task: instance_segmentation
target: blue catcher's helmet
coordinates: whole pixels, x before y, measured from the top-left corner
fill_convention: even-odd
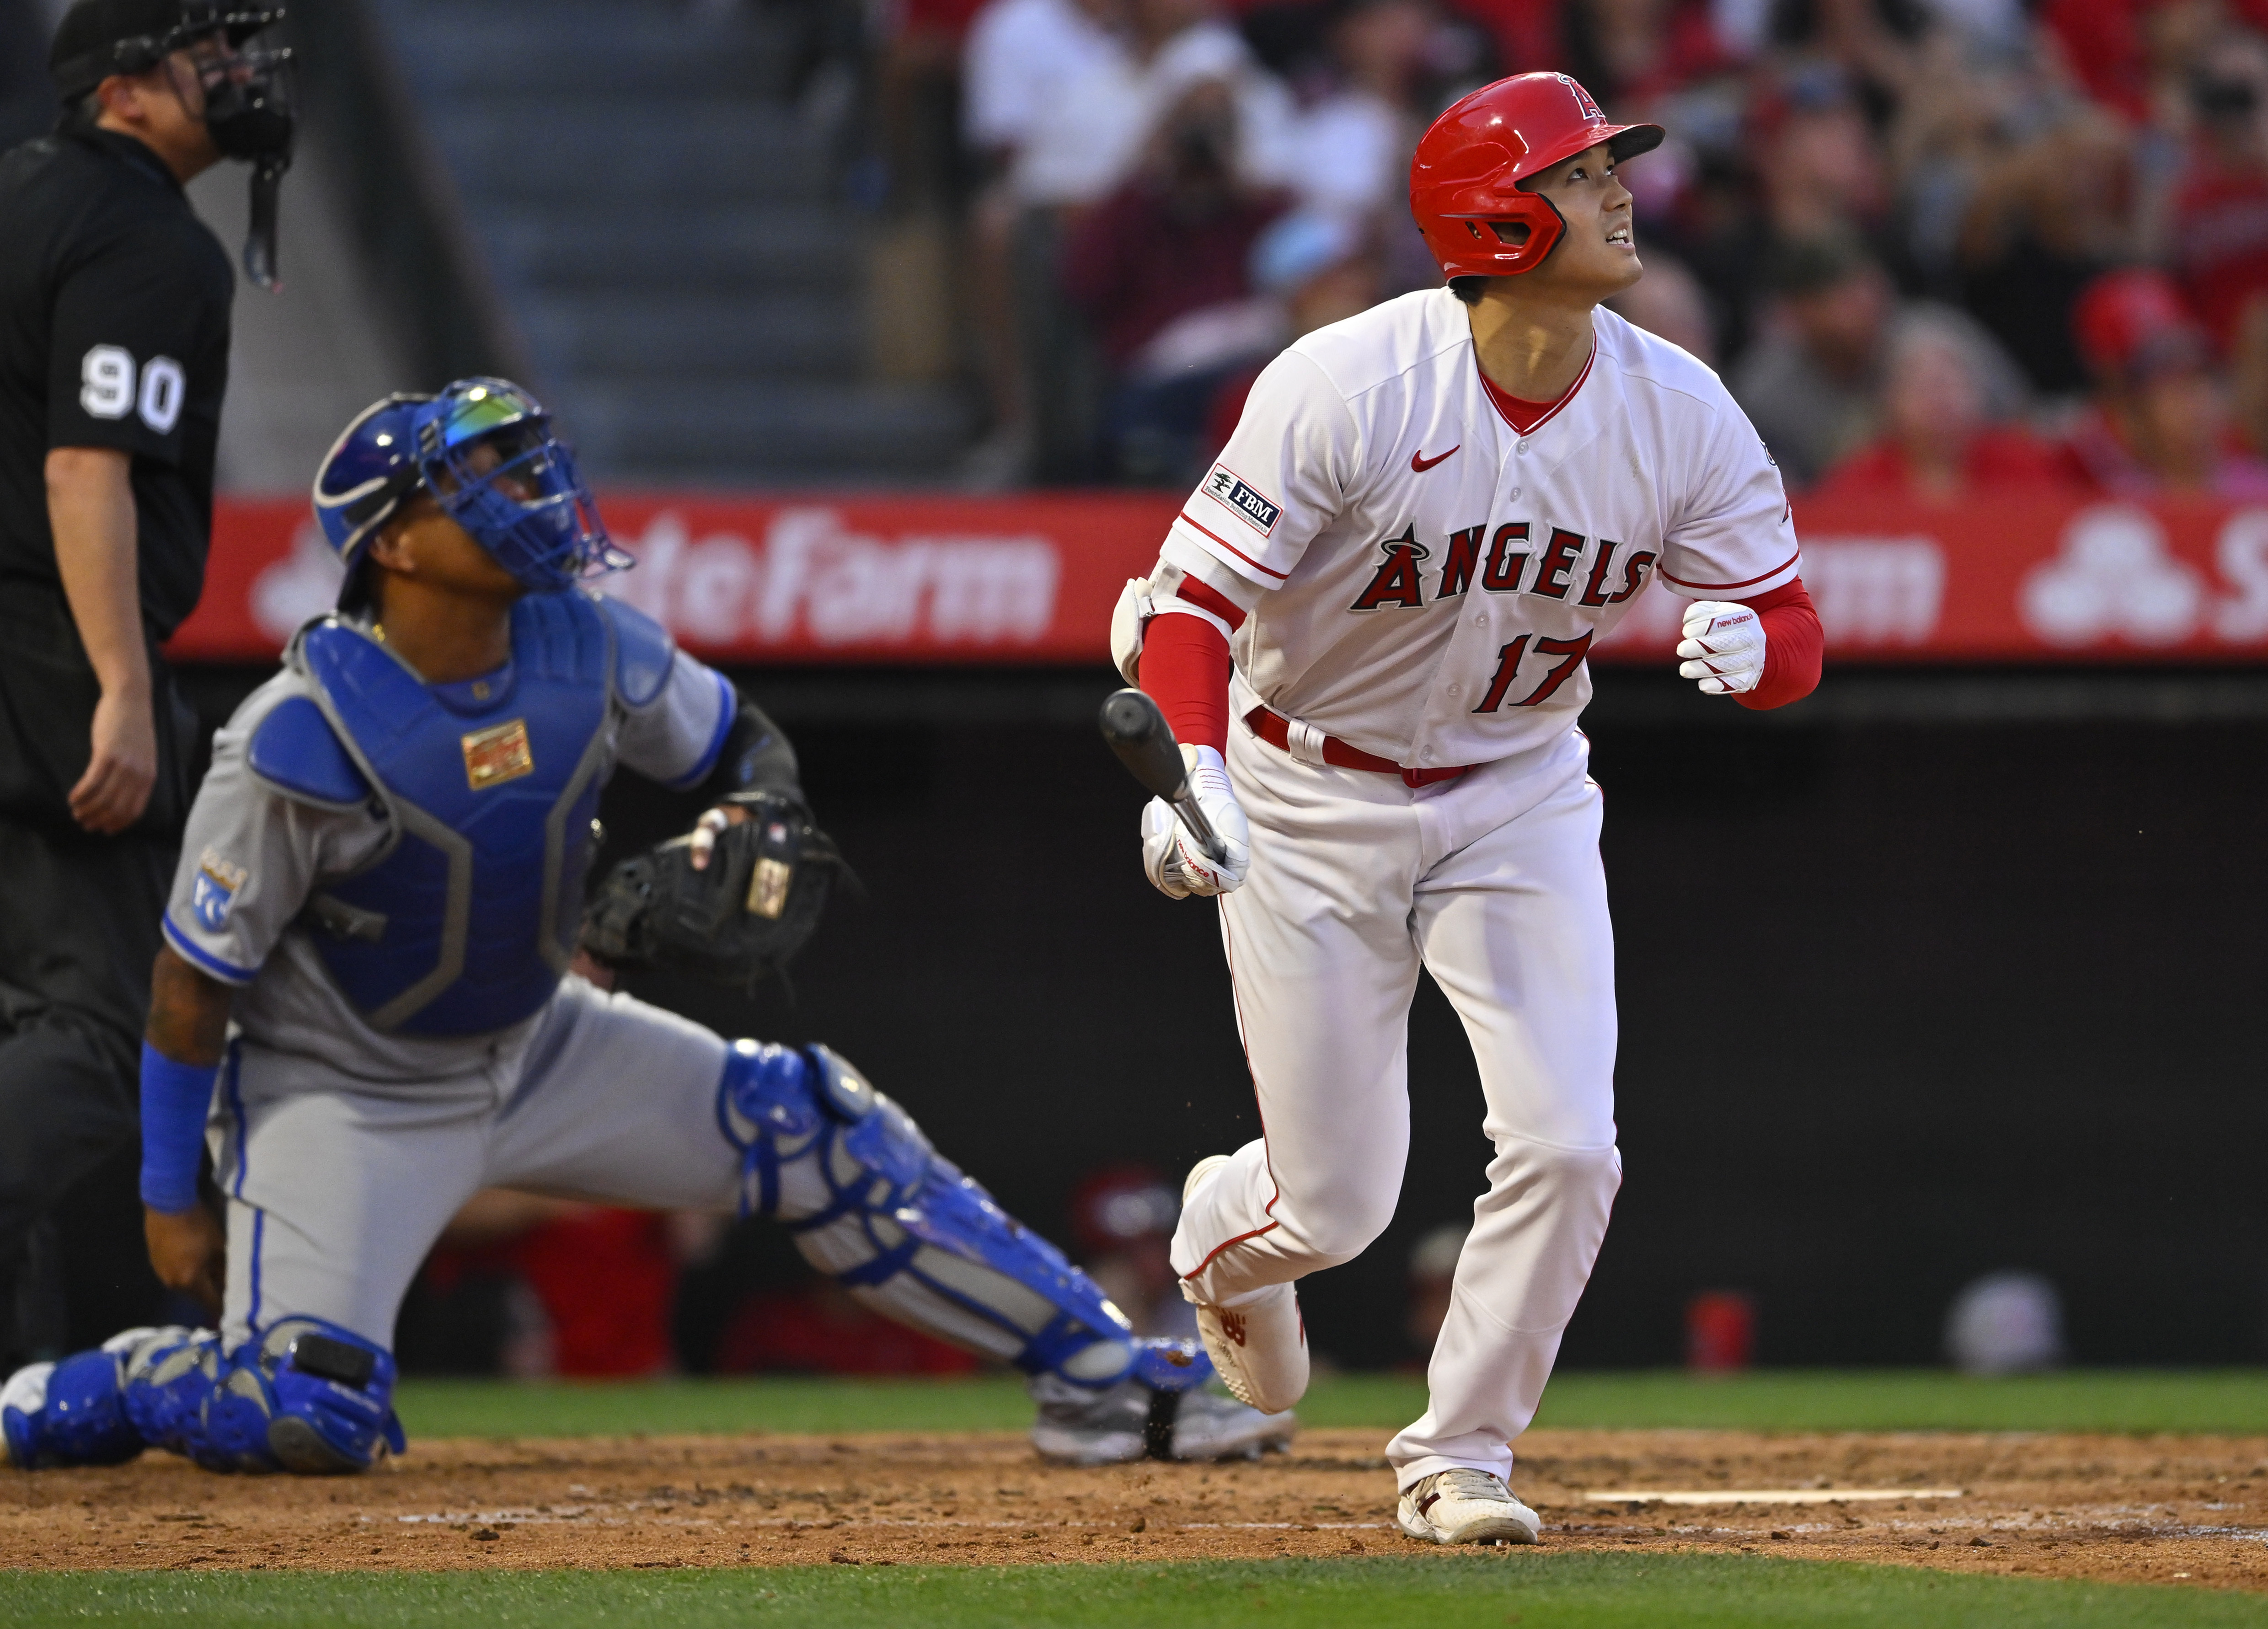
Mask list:
[[[475,377],[453,382],[437,396],[397,394],[371,406],[350,424],[322,462],[313,488],[314,509],[328,540],[348,570],[346,594],[355,592],[358,565],[371,541],[409,495],[421,488],[515,578],[534,592],[556,592],[586,576],[620,569],[631,563],[611,542],[568,447],[552,434],[550,416],[524,389],[504,380]]]

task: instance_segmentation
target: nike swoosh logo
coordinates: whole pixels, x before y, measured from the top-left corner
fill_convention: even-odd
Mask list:
[[[1462,443],[1446,452],[1431,459],[1424,457],[1421,451],[1414,451],[1410,464],[1413,473],[1425,473],[1461,449]]]

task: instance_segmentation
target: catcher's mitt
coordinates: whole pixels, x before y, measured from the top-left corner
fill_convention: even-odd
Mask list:
[[[775,792],[735,798],[750,817],[719,831],[704,870],[692,868],[690,835],[673,839],[617,866],[595,891],[585,910],[581,942],[595,957],[615,965],[662,965],[743,990],[783,969],[814,932],[837,872],[848,871],[833,840],[816,826],[802,800]]]

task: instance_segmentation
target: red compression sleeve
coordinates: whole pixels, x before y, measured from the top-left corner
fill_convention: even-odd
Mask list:
[[[1800,699],[1816,689],[1822,672],[1825,636],[1815,607],[1800,577],[1783,586],[1740,602],[1757,612],[1767,642],[1764,669],[1756,688],[1734,697],[1744,707],[1758,710],[1773,709]]]
[[[1217,627],[1201,618],[1176,611],[1153,615],[1145,625],[1139,671],[1141,688],[1158,703],[1179,742],[1226,751],[1228,723],[1228,686],[1232,659],[1226,640]],[[1197,579],[1186,578],[1177,591],[1179,598],[1216,614],[1233,629],[1240,626],[1245,614],[1224,595]]]

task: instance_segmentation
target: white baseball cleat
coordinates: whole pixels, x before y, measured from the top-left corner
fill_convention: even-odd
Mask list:
[[[1199,1335],[1222,1382],[1236,1399],[1271,1417],[1288,1410],[1303,1396],[1309,1380],[1309,1356],[1293,1285],[1284,1282],[1231,1306],[1194,1301]],[[1230,1156],[1208,1156],[1193,1167],[1183,1186],[1184,1205],[1201,1180]]]
[[[1538,1542],[1541,1518],[1515,1497],[1500,1478],[1488,1471],[1468,1468],[1455,1468],[1425,1476],[1400,1494],[1396,1523],[1407,1536],[1440,1544],[1534,1544]]]

